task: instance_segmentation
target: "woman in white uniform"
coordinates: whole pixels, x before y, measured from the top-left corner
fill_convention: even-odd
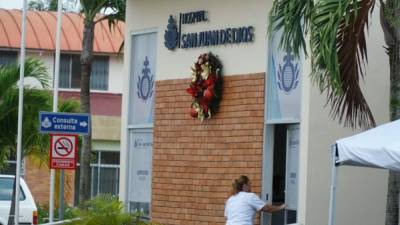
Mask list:
[[[285,205],[283,204],[279,206],[274,206],[270,204],[267,204],[262,200],[255,194],[251,192],[251,184],[249,178],[243,175],[236,179],[232,185],[233,187],[233,192],[231,197],[226,201],[225,208],[226,225],[253,225],[254,216],[258,211],[262,211],[271,213],[274,212],[279,211],[285,208]]]

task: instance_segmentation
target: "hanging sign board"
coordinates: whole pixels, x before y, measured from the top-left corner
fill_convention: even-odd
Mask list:
[[[51,134],[50,142],[51,146],[50,151],[50,169],[75,169],[76,167],[77,157],[78,135],[58,134]]]
[[[90,128],[90,114],[80,113],[66,113],[44,112],[40,112],[39,116],[40,126],[39,133],[59,133],[78,134],[85,135],[89,134]]]

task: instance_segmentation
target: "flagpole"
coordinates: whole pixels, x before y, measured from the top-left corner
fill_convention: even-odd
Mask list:
[[[26,35],[26,22],[27,4],[27,0],[23,0],[22,17],[22,30],[21,34],[20,67],[19,92],[18,116],[17,147],[16,171],[16,177],[15,181],[16,185],[15,200],[15,212],[14,221],[15,225],[19,225],[19,212],[20,180],[21,172],[22,138],[22,132],[23,110],[23,104],[24,84],[25,62]]]
[[[56,42],[55,63],[54,77],[53,88],[53,112],[57,112],[58,110],[58,98],[59,80],[59,76],[60,54],[60,37],[61,33],[62,15],[62,0],[58,0],[57,17],[57,21]],[[51,168],[50,183],[50,193],[49,214],[49,221],[50,223],[54,221],[54,207],[55,185],[55,170]]]

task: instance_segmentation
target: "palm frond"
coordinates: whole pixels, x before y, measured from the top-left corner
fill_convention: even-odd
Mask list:
[[[61,97],[58,106],[58,111],[61,112],[77,113],[80,112],[80,104],[78,100],[73,98],[71,99],[61,99]]]
[[[283,34],[282,38],[280,42],[280,46],[287,51],[291,50],[297,57],[302,49],[307,56],[305,36],[307,35],[311,17],[314,6],[314,0],[275,0],[271,11],[269,15],[269,24],[268,30],[270,38],[272,38],[272,35],[277,31],[283,29]]]
[[[105,6],[108,0],[80,0],[82,11],[85,17],[85,21],[88,21],[93,22],[96,16]]]
[[[51,108],[50,101],[50,95],[47,91],[27,88],[24,90],[23,125],[22,137],[23,149],[22,155],[25,156],[31,153],[33,149],[37,149],[43,146],[48,146],[48,141],[42,141],[43,139],[38,131],[39,119],[38,111],[44,110],[48,110]],[[15,142],[17,135],[18,105],[18,90],[15,88],[9,90],[2,100],[0,106],[0,140],[3,147],[11,149],[15,147]],[[47,151],[47,147],[42,151],[43,152]]]
[[[30,58],[25,61],[25,73],[24,77],[26,78],[31,77],[38,81],[42,88],[49,88],[49,78],[46,66],[39,60],[34,58]],[[8,90],[16,85],[19,79],[20,68],[18,64],[13,64],[9,65],[0,67],[0,99]]]
[[[313,80],[319,87],[322,92],[326,91],[327,95],[327,100],[331,105],[331,114],[333,118],[337,118],[346,125],[354,128],[358,127],[367,128],[375,126],[375,122],[373,116],[361,90],[359,82],[365,74],[364,65],[367,61],[367,49],[365,35],[366,28],[368,28],[369,17],[376,0],[325,0],[318,2],[315,6],[312,21],[312,29],[310,42],[312,54],[312,76]]]

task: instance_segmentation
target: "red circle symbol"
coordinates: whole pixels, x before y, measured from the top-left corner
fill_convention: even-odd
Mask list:
[[[61,137],[54,143],[54,147],[55,151],[58,155],[63,157],[67,156],[71,154],[73,150],[73,145],[71,140],[67,138],[63,137]]]

